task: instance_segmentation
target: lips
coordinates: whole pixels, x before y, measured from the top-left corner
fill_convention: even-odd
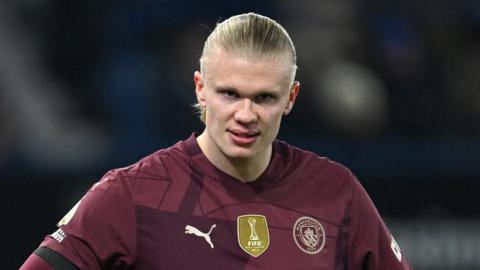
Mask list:
[[[233,130],[229,130],[229,135],[234,144],[246,146],[244,145],[249,145],[255,142],[260,134],[261,133],[257,131],[253,131]]]

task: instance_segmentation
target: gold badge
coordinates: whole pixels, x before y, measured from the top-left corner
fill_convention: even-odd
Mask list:
[[[242,215],[237,218],[237,235],[239,244],[242,249],[246,252],[252,256],[257,257],[261,255],[268,248],[269,244],[269,234],[267,222],[265,216],[261,215]]]

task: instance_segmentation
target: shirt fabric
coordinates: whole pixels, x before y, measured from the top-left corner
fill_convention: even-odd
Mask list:
[[[353,174],[343,166],[328,159],[292,146],[278,140],[274,141],[271,161],[265,172],[255,181],[248,183],[241,182],[218,169],[203,154],[193,134],[190,138],[146,157],[131,166],[110,171],[92,187],[74,208],[59,223],[59,229],[40,244],[56,251],[82,269],[289,269],[358,270],[398,270],[411,269],[369,197]]]

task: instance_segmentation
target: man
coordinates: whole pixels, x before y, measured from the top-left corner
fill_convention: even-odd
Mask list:
[[[339,164],[276,140],[282,117],[291,111],[299,91],[299,82],[295,81],[296,57],[294,46],[286,31],[276,22],[264,16],[250,13],[232,17],[217,25],[206,41],[200,62],[202,71],[194,73],[197,104],[205,129],[201,135],[194,134],[186,140],[148,156],[131,166],[110,171],[97,183],[86,194],[58,224],[59,229],[47,237],[25,263],[22,269],[294,269],[349,269],[390,270],[411,269],[368,196],[351,172]]]

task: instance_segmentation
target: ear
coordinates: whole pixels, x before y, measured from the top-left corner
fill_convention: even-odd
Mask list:
[[[300,86],[300,85],[299,81],[294,81],[294,82],[290,90],[289,91],[288,101],[285,107],[283,115],[288,115],[292,109],[299,92]]]
[[[204,83],[202,75],[199,71],[195,71],[194,74],[195,91],[198,103],[201,105],[199,106],[205,107],[205,92]]]

